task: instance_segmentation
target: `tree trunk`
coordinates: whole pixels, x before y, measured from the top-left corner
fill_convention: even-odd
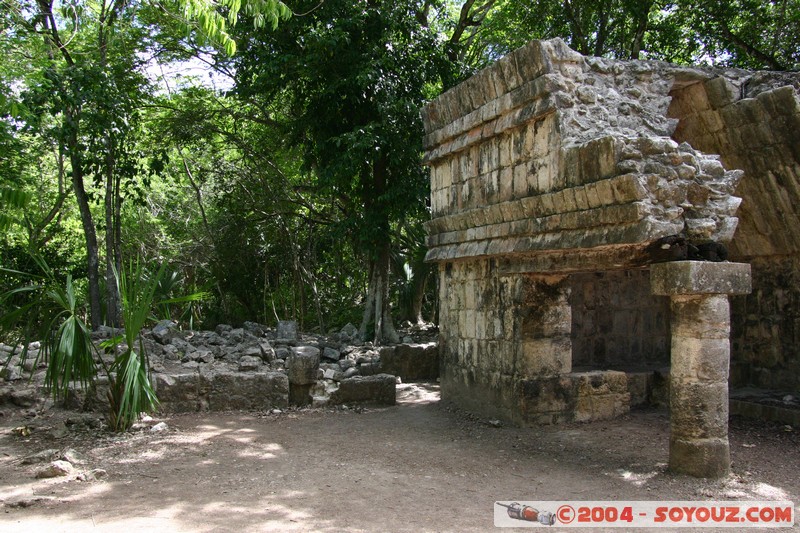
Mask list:
[[[361,338],[366,340],[370,326],[373,326],[372,339],[376,346],[386,343],[399,343],[399,336],[393,324],[389,294],[389,257],[390,249],[388,240],[379,252],[377,257],[370,260],[370,275],[366,301],[361,325],[359,329],[359,334]]]
[[[87,257],[87,270],[89,290],[90,322],[92,329],[97,330],[100,326],[102,317],[99,277],[99,263],[98,248],[96,232],[89,204],[89,199],[84,187],[83,174],[83,163],[78,144],[77,133],[72,133],[67,140],[72,171],[72,182],[79,210],[85,237]],[[78,118],[73,110],[67,110],[67,121],[77,125]]]
[[[114,166],[114,159],[112,142],[109,138],[108,149],[105,159],[105,222],[106,226],[105,239],[106,295],[106,324],[114,328],[121,327],[119,293],[116,281],[115,269],[119,272],[116,259],[117,255],[117,228],[116,205],[119,201],[117,197],[113,170]]]
[[[630,59],[637,60],[640,58],[641,50],[645,33],[647,29],[649,20],[649,13],[653,3],[652,1],[640,3],[640,11],[638,15],[637,27],[632,44],[631,49]]]
[[[370,274],[367,301],[359,333],[364,338],[371,322],[375,324],[373,340],[378,346],[385,341],[392,343],[400,342],[392,320],[389,293],[389,273],[391,246],[390,227],[387,210],[382,201],[386,191],[389,176],[388,161],[385,156],[379,156],[372,165],[371,179],[366,181],[366,185],[362,198],[366,220],[372,227],[369,243],[369,270]]]
[[[410,314],[409,318],[413,323],[420,324],[424,322],[422,314],[422,309],[424,301],[424,297],[430,272],[429,268],[422,273],[415,275],[412,280],[412,294]]]

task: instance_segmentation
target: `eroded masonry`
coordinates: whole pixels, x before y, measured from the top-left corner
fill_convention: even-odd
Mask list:
[[[799,264],[800,145],[794,133],[800,131],[799,76],[683,68],[662,63],[589,58],[572,51],[560,40],[534,41],[437,98],[424,109],[426,161],[430,167],[432,220],[428,224],[429,260],[439,263],[442,396],[477,411],[527,425],[612,418],[669,390],[672,426],[670,462],[674,469],[700,475],[720,475],[729,469],[727,431],[729,359],[737,382],[798,388],[800,381],[800,296],[795,279]],[[658,380],[669,375],[669,388]]]

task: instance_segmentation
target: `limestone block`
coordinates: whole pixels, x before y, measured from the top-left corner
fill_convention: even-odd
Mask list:
[[[672,336],[672,356],[671,375],[675,378],[683,380],[694,380],[719,382],[727,380],[730,355],[730,342],[727,338],[723,339],[702,339]]]
[[[534,41],[510,53],[515,57],[519,75],[524,80],[533,80],[552,68],[547,53],[542,45],[542,41]]]
[[[310,346],[293,347],[287,361],[287,371],[289,382],[300,385],[305,385],[314,383],[317,379],[317,371],[319,367],[320,359],[320,349]]]
[[[521,351],[517,366],[519,374],[524,377],[553,376],[567,373],[571,371],[572,352],[570,338],[561,337],[557,338],[543,338],[521,342]]]
[[[624,372],[616,371],[593,371],[589,372],[578,372],[570,374],[570,378],[574,380],[578,397],[579,396],[625,395],[628,391],[628,381],[627,376]]]
[[[651,267],[651,288],[653,295],[704,294],[747,294],[752,291],[750,265],[743,263],[720,263],[693,261],[682,261],[656,264]]]
[[[339,382],[339,388],[330,394],[330,405],[337,405],[357,403],[373,403],[385,405],[394,405],[396,400],[395,386],[397,377],[387,374],[378,374],[373,376],[360,376],[344,379]]]
[[[198,372],[181,374],[171,374],[153,373],[153,382],[160,403],[160,407],[163,411],[172,413],[193,412],[201,410],[200,389],[200,377]]]
[[[620,416],[630,411],[630,394],[626,392],[621,394],[611,394],[584,396],[578,397],[574,413],[574,420],[578,422],[586,422],[604,420],[609,420]]]
[[[604,206],[613,205],[615,202],[614,189],[610,180],[603,180],[592,184],[595,188],[599,203]]]
[[[727,295],[679,295],[671,298],[671,308],[672,312],[671,329],[673,337],[701,339],[718,339],[727,340],[730,332],[730,310]]]
[[[289,389],[289,382],[286,374],[279,372],[239,373],[230,372],[213,373],[211,390],[208,395],[208,408],[213,411],[234,410],[242,409],[253,410],[266,410],[274,408],[284,408],[288,407]]]
[[[513,184],[513,197],[519,199],[528,196],[528,190],[527,167],[523,163],[514,167]]]
[[[575,397],[572,379],[565,377],[541,377],[530,379],[524,379],[518,382],[520,411],[523,419],[529,421],[545,421],[549,423],[556,421],[552,415],[554,413],[562,414],[561,418],[571,420],[573,416],[572,411],[572,405]],[[569,417],[565,417],[563,413],[570,413]],[[547,414],[548,416],[538,417],[542,414]]]
[[[512,199],[514,190],[513,177],[513,167],[501,168],[499,179],[497,202],[506,202]]]
[[[761,93],[757,97],[759,101],[771,117],[776,118],[781,118],[794,115],[800,112],[800,100],[795,89],[790,86],[785,86]]]
[[[671,434],[680,438],[688,439],[697,438],[727,438],[728,430],[728,387],[727,382],[706,382],[684,381],[670,378],[670,414]]]
[[[707,478],[717,478],[726,476],[730,471],[730,454],[728,438],[690,439],[682,439],[673,435],[670,439],[670,449],[669,468],[672,472]]]
[[[708,101],[713,109],[718,109],[726,106],[736,101],[739,97],[739,91],[733,84],[722,76],[718,76],[704,82],[704,86],[707,94]]]

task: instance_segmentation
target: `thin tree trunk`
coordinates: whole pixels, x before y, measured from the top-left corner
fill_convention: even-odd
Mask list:
[[[377,346],[385,341],[397,343],[399,338],[392,322],[389,294],[390,238],[390,226],[385,206],[375,201],[384,197],[389,176],[388,161],[385,156],[381,156],[373,163],[371,179],[362,199],[367,220],[374,224],[375,229],[370,241],[370,283],[368,289],[368,295],[360,332],[363,337],[374,318],[374,341]]]
[[[376,293],[375,292],[376,284],[374,281],[375,261],[370,261],[368,283],[364,311],[361,324],[359,328],[359,336],[362,340],[366,340],[368,328],[371,323],[374,312],[375,300]]]
[[[605,47],[605,43],[608,33],[608,26],[609,12],[612,8],[604,2],[600,7],[598,29],[595,42],[594,55],[599,57],[603,55]]]
[[[417,324],[423,323],[424,321],[422,314],[422,310],[425,292],[429,275],[429,269],[426,269],[424,273],[414,276],[412,280],[412,296],[410,314],[411,321]]]
[[[99,277],[99,258],[96,232],[83,179],[83,164],[78,145],[77,134],[71,134],[68,140],[68,145],[72,170],[72,181],[85,237],[87,257],[87,267],[90,313],[90,323],[93,330],[97,330],[101,324],[101,303]],[[74,113],[68,110],[68,118],[73,124],[77,124],[78,120]]]
[[[389,296],[389,257],[390,249],[389,242],[382,243],[376,258],[370,261],[370,279],[367,298],[359,334],[365,339],[370,324],[374,324],[373,341],[377,346],[386,342],[391,343],[399,343],[399,336],[394,326],[391,314],[391,306]]]
[[[115,242],[117,234],[115,220],[115,206],[116,200],[113,168],[114,166],[113,141],[109,138],[105,160],[105,222],[106,226],[105,245],[106,287],[106,324],[115,328],[120,327],[119,306],[119,293],[117,289],[115,270],[116,266],[116,249]]]
[[[637,27],[631,49],[630,58],[636,60],[640,58],[641,50],[645,33],[647,29],[649,20],[649,13],[653,3],[652,1],[642,3],[640,7],[641,10],[638,15]]]

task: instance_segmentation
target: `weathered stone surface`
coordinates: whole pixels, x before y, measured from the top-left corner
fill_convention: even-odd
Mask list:
[[[427,343],[423,344],[403,344],[385,347],[380,351],[381,365],[381,370],[386,373],[398,376],[405,382],[424,381],[432,381],[439,378],[439,356],[437,343]]]
[[[746,294],[752,291],[750,265],[743,263],[718,263],[695,261],[678,261],[651,265],[651,285],[653,293],[659,295],[702,294]]]
[[[329,347],[325,347],[322,352],[321,357],[324,359],[335,362],[338,362],[340,357],[340,352],[333,348]]]
[[[800,256],[759,257],[752,260],[753,290],[751,295],[731,297],[731,385],[757,387],[775,390],[800,390],[800,304]]]
[[[725,477],[730,471],[730,450],[727,436],[723,438],[699,439],[686,440],[671,436],[670,443],[670,450],[669,469],[674,472],[698,477],[713,478]]]
[[[293,347],[287,359],[287,372],[290,383],[302,385],[313,384],[317,379],[317,372],[320,362],[320,349],[309,346]]]
[[[9,365],[0,367],[0,378],[7,382],[10,382],[19,380],[23,377],[18,366],[13,365]]]
[[[651,274],[653,293],[671,295],[671,349],[672,369],[670,375],[670,468],[674,471],[701,477],[724,476],[730,471],[730,457],[728,443],[728,375],[730,348],[729,331],[729,307],[726,293],[742,293],[750,289],[750,269],[748,264],[682,262],[654,265]]]
[[[358,403],[374,403],[386,405],[394,405],[396,398],[395,384],[396,380],[395,376],[384,374],[366,377],[360,376],[340,380],[338,389],[330,394],[330,404],[335,405]]]
[[[519,82],[503,87],[509,92],[497,95],[495,85],[470,80],[444,94],[426,107],[426,161],[431,167],[431,192],[433,219],[428,224],[429,260],[443,261],[461,258],[545,251],[555,249],[582,249],[626,243],[643,246],[656,239],[677,234],[693,239],[729,241],[734,233],[739,199],[731,195],[743,173],[727,169],[716,156],[700,153],[687,143],[680,144],[669,138],[677,121],[667,114],[677,69],[661,64],[634,62],[632,69],[599,67],[596,60],[573,53],[567,61],[559,51],[565,43],[557,40],[543,42],[535,41],[513,53],[517,61],[542,60],[540,69],[503,60],[476,75],[475,79],[525,73]],[[711,75],[699,70],[691,72],[696,80],[710,79]],[[482,92],[490,85],[492,97],[487,101]],[[686,79],[689,70],[680,68],[680,76]]]
[[[260,355],[263,360],[268,363],[274,361],[276,358],[276,351],[267,340],[261,340],[259,343]]]
[[[347,339],[356,339],[358,336],[358,328],[352,324],[348,322],[340,331],[340,335],[344,336]]]
[[[210,389],[207,396],[208,409],[213,411],[245,409],[250,410],[266,410],[274,408],[284,408],[288,406],[289,383],[286,374],[278,372],[257,372],[244,374],[232,372],[219,372],[206,377]]]
[[[244,356],[239,359],[238,366],[238,370],[241,372],[252,371],[256,371],[260,369],[262,365],[262,362],[260,358],[251,356]]]
[[[296,341],[298,337],[297,332],[297,321],[279,321],[277,327],[277,339],[281,340],[290,341]]]
[[[670,412],[671,432],[672,436],[686,440],[712,438],[727,439],[728,433],[728,391],[727,382],[684,381],[672,379],[670,390]]]
[[[193,412],[202,410],[205,404],[204,400],[208,388],[201,389],[200,375],[196,372],[180,374],[166,374],[158,373],[154,374],[153,383],[160,402],[160,408],[166,412]]]
[[[49,478],[62,477],[72,475],[75,471],[74,467],[69,462],[61,460],[57,460],[52,462],[45,467],[38,470],[35,475],[36,478],[44,479]]]
[[[176,328],[176,323],[170,320],[163,320],[156,324],[151,331],[152,337],[158,342],[162,344],[168,344],[176,335],[175,326]]]

